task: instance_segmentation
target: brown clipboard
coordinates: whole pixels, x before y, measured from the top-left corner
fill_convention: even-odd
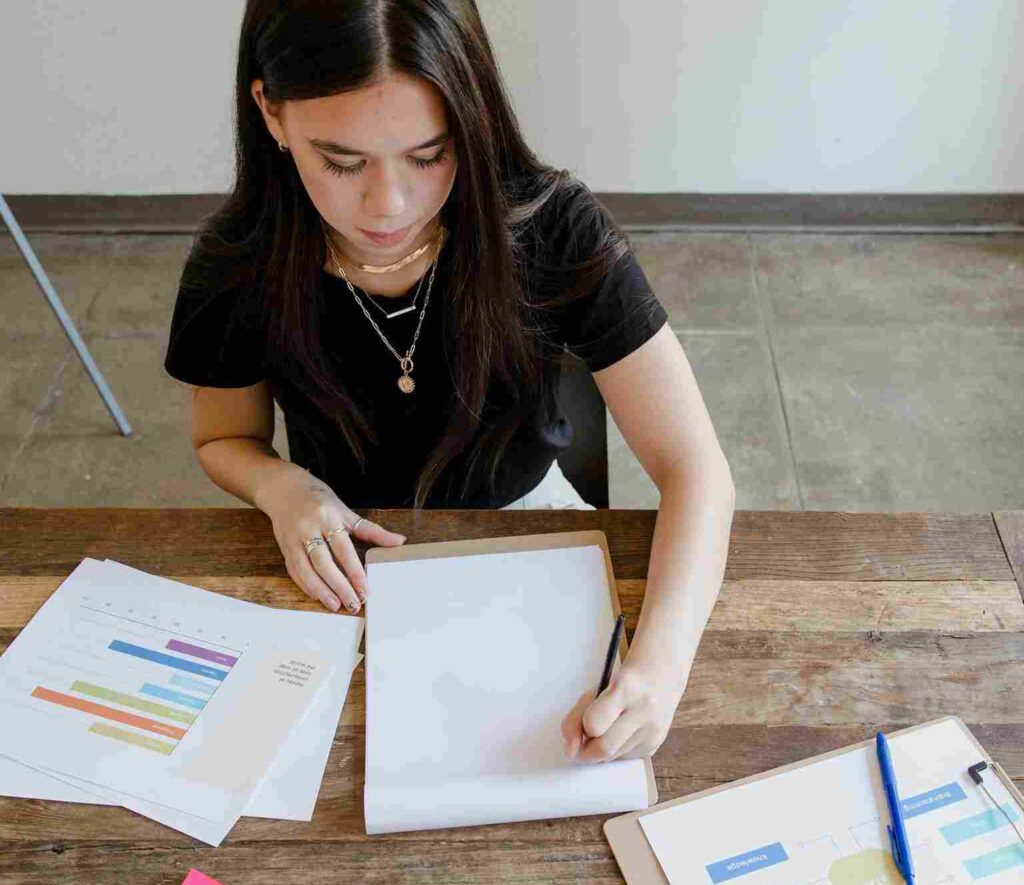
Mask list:
[[[713,794],[820,762],[824,760],[860,749],[874,746],[874,738],[866,740],[758,774],[653,806],[645,810],[625,814],[609,819],[604,825],[604,832],[627,885],[671,885],[653,851],[639,822],[642,817],[682,803],[695,801]],[[1001,767],[993,760],[958,716],[945,716],[891,733],[886,737],[894,737],[949,721],[954,721],[978,751],[978,761],[984,761],[1001,776],[1003,784],[1023,809],[1024,799]]]
[[[519,552],[592,546],[599,546],[603,552],[614,617],[618,616],[621,611],[606,534],[601,530],[576,531],[481,539],[471,539],[403,545],[395,547],[373,547],[366,551],[366,564],[465,556],[495,553]],[[647,780],[649,806],[657,802],[658,792],[651,758],[643,759]],[[624,661],[628,646],[624,631],[619,649],[619,664]]]

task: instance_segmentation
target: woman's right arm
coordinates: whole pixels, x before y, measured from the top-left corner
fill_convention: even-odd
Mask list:
[[[308,595],[336,612],[342,603],[354,614],[366,600],[368,587],[364,570],[349,536],[340,532],[332,536],[329,549],[321,545],[308,555],[303,542],[340,526],[351,527],[358,518],[337,496],[330,487],[294,463],[283,460],[272,446],[274,431],[273,399],[265,382],[242,388],[193,387],[190,436],[200,464],[213,483],[264,512],[270,519],[290,577]],[[398,546],[406,538],[364,519],[355,534],[361,540],[381,546]]]

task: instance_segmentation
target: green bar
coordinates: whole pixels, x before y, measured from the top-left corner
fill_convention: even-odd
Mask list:
[[[80,681],[74,681],[71,690],[82,694],[116,703],[155,715],[161,716],[190,725],[195,721],[196,715],[166,706],[162,704],[137,698],[131,695],[110,690],[93,684]]]
[[[975,881],[1013,868],[1020,865],[1024,865],[1024,845],[1013,844],[978,857],[972,858],[964,861],[965,866]]]
[[[174,745],[101,723],[94,723],[88,730],[92,733],[118,740],[167,755],[171,754],[174,749]]]
[[[952,846],[964,841],[989,833],[1003,827],[1010,826],[1019,816],[1010,804],[1004,804],[1001,811],[997,810],[990,810],[954,822],[940,827],[940,831],[947,843]]]

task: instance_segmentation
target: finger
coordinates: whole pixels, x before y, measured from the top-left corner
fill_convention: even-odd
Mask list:
[[[642,751],[646,743],[646,736],[645,729],[641,728],[616,751],[612,757],[612,761],[615,761],[627,759],[642,758]]]
[[[332,611],[338,611],[342,603],[334,593],[322,580],[313,569],[303,551],[292,558],[286,559],[286,567],[290,576],[294,582],[308,597],[319,601]]]
[[[595,692],[591,691],[582,694],[572,709],[562,722],[561,729],[565,745],[566,754],[571,758],[577,753],[585,738],[582,725],[583,713],[589,703],[593,700]]]
[[[359,610],[361,604],[355,591],[348,579],[339,569],[329,548],[324,545],[320,545],[313,548],[308,557],[312,566],[320,577],[337,596],[352,614],[356,614]]]
[[[331,551],[343,570],[361,603],[366,603],[368,585],[366,573],[349,535],[343,532],[336,532],[329,542]]]
[[[584,731],[589,738],[599,737],[603,735],[619,717],[624,709],[624,693],[618,680],[614,680],[584,711],[583,722]]]
[[[589,739],[578,754],[579,760],[583,762],[599,762],[608,761],[614,757],[615,753],[636,735],[638,731],[642,731],[643,717],[637,712],[630,710],[625,712],[600,736]]]
[[[364,517],[361,521],[359,515],[353,514],[350,524],[359,523],[352,533],[362,541],[379,546],[398,546],[406,541],[406,537],[398,533],[391,531]]]

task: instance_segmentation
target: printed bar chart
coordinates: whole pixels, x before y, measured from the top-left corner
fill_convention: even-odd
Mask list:
[[[61,708],[87,714],[98,719],[85,726],[88,733],[130,744],[143,749],[169,755],[185,735],[239,659],[238,654],[209,648],[194,641],[185,641],[153,626],[143,635],[135,623],[109,612],[101,612],[122,625],[114,628],[123,636],[128,633],[142,641],[110,637],[109,629],[95,630],[91,622],[78,636],[79,642],[61,649],[69,656],[61,663],[67,671],[93,675],[93,679],[73,679],[57,688],[37,684],[31,692],[31,697]],[[97,659],[104,665],[105,674],[94,669]],[[88,648],[96,642],[102,651],[98,654]],[[152,735],[170,738],[173,742],[155,739]]]
[[[137,657],[183,671],[219,680],[223,680],[227,675],[227,671],[201,664],[179,657],[115,639],[109,646],[110,650]]]
[[[32,693],[33,697],[48,701],[54,704],[77,710],[130,725],[143,730],[179,739],[184,736],[185,730],[174,726],[97,703],[37,686]]]

